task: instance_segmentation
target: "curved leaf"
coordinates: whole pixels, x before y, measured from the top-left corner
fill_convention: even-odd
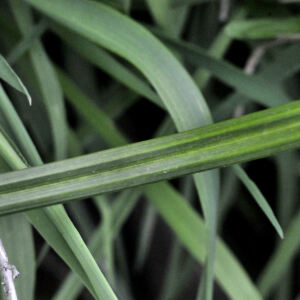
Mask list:
[[[31,105],[32,99],[31,101],[31,97],[28,91],[20,79],[10,66],[3,56],[0,53],[0,78],[2,79],[9,84],[19,91],[25,94],[28,100],[30,105]]]

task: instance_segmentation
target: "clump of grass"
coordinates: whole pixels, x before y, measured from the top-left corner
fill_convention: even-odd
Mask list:
[[[298,88],[300,20],[297,16],[298,4],[291,4],[255,1],[244,4],[227,1],[135,0],[94,1],[88,0],[5,0],[0,6],[1,39],[0,56],[0,162],[0,235],[10,264],[15,265],[21,274],[14,282],[19,299],[161,299],[252,299],[267,299],[273,294],[279,299],[291,299],[296,296],[293,284],[296,276],[291,265],[298,252],[300,241],[295,237],[299,228],[297,197],[299,131],[300,113]],[[248,240],[257,252],[252,257]],[[254,164],[252,160],[271,156]],[[165,233],[166,224],[172,234]],[[40,276],[46,272],[47,281]],[[277,284],[283,276],[287,279]]]

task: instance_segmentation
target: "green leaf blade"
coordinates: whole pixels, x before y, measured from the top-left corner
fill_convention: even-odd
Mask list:
[[[14,212],[98,194],[171,178],[219,167],[268,156],[286,150],[298,147],[300,143],[300,134],[298,130],[300,123],[300,102],[296,101],[289,104],[266,110],[231,120],[164,137],[104,151],[21,171],[0,175],[0,207],[1,213]]]
[[[20,79],[10,66],[3,56],[0,53],[0,78],[2,79],[19,91],[23,93],[27,98],[30,105],[32,104],[32,100],[30,95],[28,91]]]
[[[267,18],[247,20],[237,20],[233,22],[226,27],[226,33],[234,38],[243,39],[262,39],[277,38],[281,36],[287,35],[298,34],[300,33],[300,24],[299,17],[290,17],[288,18]]]

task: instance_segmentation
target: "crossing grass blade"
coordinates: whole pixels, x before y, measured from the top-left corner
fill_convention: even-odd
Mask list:
[[[298,131],[299,123],[300,102],[296,101],[291,103],[251,114],[238,118],[165,137],[155,139],[124,146],[45,165],[24,170],[0,175],[0,213],[5,214],[63,202],[70,200],[135,186],[176,177],[213,168],[222,167],[275,154],[282,151],[297,148],[300,143]],[[10,158],[6,139],[2,135],[1,140],[2,145],[1,149],[3,157]]]
[[[0,78],[12,86],[16,89],[21,92],[26,96],[28,100],[30,105],[31,105],[31,101],[32,103],[31,97],[28,91],[20,79],[10,66],[3,56],[0,53]]]
[[[233,168],[236,174],[248,189],[259,206],[268,218],[271,223],[274,227],[281,239],[282,237],[283,239],[283,232],[281,227],[272,210],[267,201],[263,195],[254,183],[248,176],[244,170],[239,166],[233,166]]]
[[[45,107],[46,107],[52,130],[52,135],[55,152],[55,158],[59,160],[65,158],[67,146],[66,144],[67,138],[67,128],[66,123],[65,108],[62,93],[57,79],[55,75],[55,72],[43,47],[39,40],[36,40],[33,44],[29,52],[32,65],[39,84],[39,88],[41,92]],[[30,7],[21,0],[10,0],[11,7],[19,28],[24,37],[30,34],[34,28],[32,12]]]
[[[63,87],[63,90],[68,100],[74,105],[77,110],[97,131],[100,135],[103,140],[111,147],[120,146],[126,144],[126,141],[122,135],[118,131],[113,122],[93,103],[86,98],[86,97],[76,86],[64,73],[64,72],[56,68],[58,77]]]
[[[30,33],[19,42],[10,52],[7,57],[7,61],[11,64],[15,64],[31,47],[34,42],[35,41],[42,36],[42,34],[46,31],[47,25],[47,24],[46,20],[41,20],[40,23],[33,27]]]

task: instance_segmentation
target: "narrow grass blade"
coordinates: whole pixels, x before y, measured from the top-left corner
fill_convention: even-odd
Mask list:
[[[169,45],[176,50],[183,54],[186,60],[198,66],[206,69],[223,82],[234,88],[243,95],[248,97],[267,107],[283,104],[289,101],[289,99],[285,93],[281,89],[263,78],[258,78],[255,76],[251,76],[247,75],[241,70],[231,64],[221,60],[218,60],[208,54],[201,48],[192,44],[180,41],[181,40],[172,39],[161,33],[157,34]]]
[[[222,58],[226,51],[229,47],[232,41],[232,38],[225,34],[225,31],[223,27],[222,29],[218,34],[207,52],[207,55],[211,55],[210,56],[215,58],[218,60]],[[206,70],[204,70],[200,65],[197,70],[194,73],[194,79],[199,87],[203,88],[204,87],[205,87],[212,74]],[[240,9],[239,11],[235,13],[231,20],[239,19],[245,15],[245,11],[244,9]]]
[[[132,211],[132,210],[136,204],[141,192],[140,190],[128,190],[123,192],[117,197],[112,205],[112,227],[111,229],[113,238],[115,239],[119,233],[124,223],[127,219]],[[65,281],[60,288],[56,293],[53,298],[53,300],[72,300],[77,298],[83,287],[78,278],[75,274],[70,273]],[[104,235],[104,228],[100,225],[93,233],[89,242],[89,246],[96,260],[99,261],[103,255]]]
[[[69,101],[74,105],[76,109],[87,121],[97,131],[104,140],[110,147],[114,147],[126,144],[126,140],[124,138],[119,132],[112,121],[92,102],[88,99],[64,73],[64,72],[56,68],[57,73],[65,94]]]
[[[153,236],[156,220],[156,213],[153,208],[152,206],[148,205],[146,208],[142,218],[142,224],[141,229],[139,232],[138,241],[137,245],[138,245],[136,256],[135,267],[134,265],[135,270],[140,270],[144,264],[147,256],[150,250],[151,242]]]
[[[41,20],[40,23],[33,27],[30,33],[19,42],[11,51],[7,57],[7,61],[11,64],[15,64],[31,47],[35,40],[39,39],[41,36],[45,31],[47,27],[47,23],[46,20]]]
[[[277,206],[279,219],[285,231],[293,218],[297,203],[298,187],[297,164],[297,153],[294,151],[277,155],[276,160],[278,171],[277,179],[278,185],[277,191],[278,197],[278,202]],[[281,277],[286,279],[276,288],[277,299],[280,300],[290,299],[292,298],[293,268],[291,261],[285,271],[281,276]],[[277,242],[280,244],[281,240]]]
[[[274,227],[281,239],[282,237],[283,239],[283,232],[281,227],[272,210],[267,201],[263,195],[255,184],[248,176],[244,170],[239,166],[233,166],[235,173],[247,188],[252,195],[255,200],[266,216]]]
[[[71,31],[64,28],[56,25],[52,25],[51,27],[57,35],[62,38],[64,42],[81,55],[88,61],[114,78],[140,95],[152,101],[159,106],[163,106],[160,99],[150,87],[150,86],[131,71],[119,62],[111,55],[106,51],[102,49]]]
[[[164,183],[159,183],[160,188],[154,189],[149,185],[146,186],[146,195],[164,219],[188,249],[199,262],[204,262],[206,250],[202,242],[207,233],[203,222],[194,210],[190,208],[188,204],[182,200],[179,194],[174,190],[170,190],[170,187]],[[233,255],[225,245],[219,240],[217,242],[216,260],[215,267],[217,280],[232,299],[240,300],[241,299],[262,299],[262,298],[251,281],[241,268],[241,266],[234,259]]]
[[[110,101],[105,105],[103,107],[104,112],[113,119],[116,119],[121,116],[132,106],[139,100],[139,96],[135,93],[131,91],[124,88],[123,88],[114,94],[114,97],[110,98]]]
[[[160,183],[158,184],[145,186],[143,189],[151,202],[166,221],[171,228],[179,237],[181,241],[200,263],[204,263],[206,249],[202,237],[207,233],[203,222],[199,215],[193,210],[171,186],[166,183]],[[217,268],[216,275],[218,281],[232,300],[249,299],[258,300],[262,299],[251,280],[242,268],[234,256],[220,239],[217,247],[216,264]],[[113,221],[113,228],[114,236],[116,236],[121,228],[123,223],[131,209],[127,209],[134,203],[137,195],[140,195],[141,191],[125,191],[121,197],[113,204]],[[80,289],[79,283],[75,275],[70,275],[65,283],[53,299],[58,300],[74,300]],[[103,252],[103,229],[99,228],[95,232],[89,245],[96,258],[100,258]],[[133,199],[126,198],[129,196]],[[180,227],[178,220],[180,221]]]
[[[264,298],[267,298],[275,287],[278,281],[282,276],[289,266],[299,250],[300,244],[300,237],[299,233],[300,225],[300,213],[298,212],[296,216],[291,220],[290,225],[286,231],[285,238],[281,242],[273,253],[271,258],[262,272],[258,280],[258,287],[262,294]]]
[[[32,99],[31,101],[31,97],[28,91],[20,79],[10,66],[3,56],[0,53],[0,78],[12,86],[19,91],[26,95],[26,96],[31,106]]]
[[[281,154],[276,157],[276,161],[278,168],[278,198],[279,202],[278,205],[278,209],[279,219],[282,224],[283,228],[287,227],[294,213],[297,206],[298,185],[297,170],[297,163],[298,157],[296,151]]]
[[[157,0],[146,0],[147,3],[150,9],[150,11],[157,25],[163,29],[164,31],[172,36],[178,36],[181,32],[185,23],[186,18],[188,14],[188,7],[184,5],[182,6],[176,7],[172,5],[173,0],[167,0],[163,1]]]
[[[62,93],[52,65],[51,64],[47,55],[42,45],[39,41],[35,41],[32,46],[29,53],[34,70],[38,80],[40,89],[42,94],[42,98],[45,102],[45,107],[46,107],[51,125],[55,152],[55,157],[57,160],[65,158],[67,149],[67,129],[65,111],[64,103]],[[33,26],[33,18],[29,6],[21,0],[10,0],[10,4],[22,35],[25,37],[31,33]]]
[[[116,276],[115,272],[114,249],[114,236],[112,228],[113,223],[112,216],[112,210],[108,201],[104,195],[95,197],[94,201],[101,215],[101,221],[103,233],[103,254],[102,259],[104,260],[106,268],[106,275],[109,282],[112,287],[116,288]]]
[[[267,78],[270,81],[279,83],[284,80],[290,77],[300,70],[300,64],[298,56],[300,52],[300,47],[299,43],[295,43],[297,44],[291,45],[281,52],[275,56],[275,61],[266,65],[263,69],[259,74],[259,76]]]
[[[233,168],[228,168],[225,170],[224,177],[225,177],[221,191],[220,207],[219,212],[219,216],[218,224],[220,229],[223,228],[223,225],[226,218],[227,214],[232,206],[233,206],[235,198],[234,199],[235,191],[238,189],[239,185],[239,181],[235,174],[234,173]]]
[[[42,162],[35,146],[29,136],[22,122],[19,118],[16,112],[7,95],[0,84],[0,97],[1,103],[0,107],[4,117],[7,121],[7,123],[11,130],[15,139],[15,142],[18,146],[29,163],[33,165],[41,165]]]
[[[268,156],[286,150],[299,147],[300,141],[298,131],[300,124],[300,100],[291,103],[238,118],[173,135],[91,154],[21,171],[8,173],[0,176],[0,206],[1,214],[5,214],[66,201],[138,185],[176,177],[213,168],[221,167]],[[9,157],[10,153],[5,138],[1,137],[1,150],[3,157]]]
[[[290,17],[286,18],[266,18],[246,20],[237,20],[229,24],[226,28],[226,33],[234,38],[241,39],[261,39],[276,38],[285,35],[291,35],[300,33],[300,22],[299,17]]]

